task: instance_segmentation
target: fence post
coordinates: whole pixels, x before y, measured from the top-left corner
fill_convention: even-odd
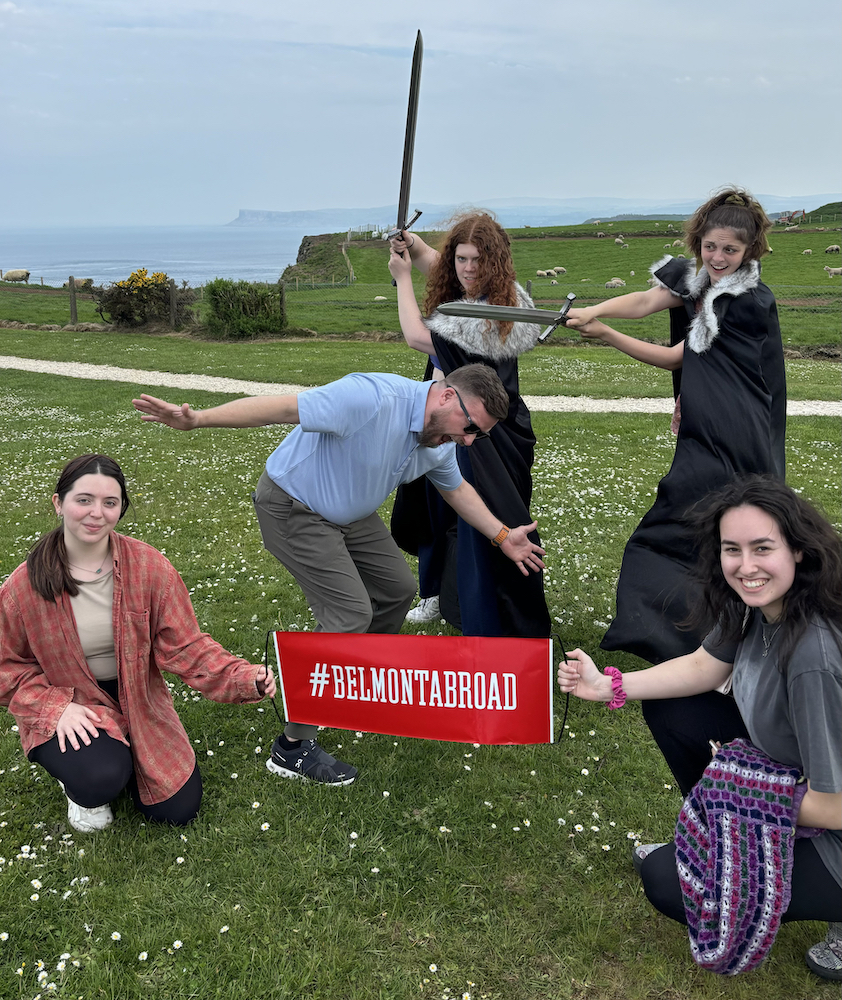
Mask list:
[[[527,296],[532,297],[532,283],[531,279],[526,282],[526,292]]]
[[[170,325],[174,330],[176,326],[176,295],[175,280],[170,278],[169,283],[169,303]]]
[[[68,280],[69,295],[70,301],[70,325],[76,325],[78,321],[76,294],[75,278],[71,275]]]

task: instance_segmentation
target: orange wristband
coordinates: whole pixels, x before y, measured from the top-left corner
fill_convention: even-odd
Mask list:
[[[496,547],[498,547],[503,543],[510,533],[510,529],[504,525],[498,534],[491,540],[491,544]]]

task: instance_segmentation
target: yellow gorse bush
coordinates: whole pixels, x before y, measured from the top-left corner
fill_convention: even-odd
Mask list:
[[[159,272],[155,272],[150,276],[146,268],[139,268],[130,275],[128,279],[114,283],[114,287],[125,289],[137,293],[149,290],[155,290],[165,285],[169,282],[169,278],[165,273]]]

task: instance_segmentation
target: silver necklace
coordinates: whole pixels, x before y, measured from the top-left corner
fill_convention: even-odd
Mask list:
[[[776,636],[782,627],[782,623],[778,623],[776,627],[771,632],[767,638],[765,623],[762,623],[761,628],[761,632],[764,648],[762,655],[765,659],[771,648],[773,642]]]
[[[93,573],[97,575],[101,574],[105,563],[110,555],[110,547],[106,552],[106,554],[99,568],[95,570],[92,570],[85,567],[82,567],[76,564],[68,563],[71,567],[79,569],[85,572]]]

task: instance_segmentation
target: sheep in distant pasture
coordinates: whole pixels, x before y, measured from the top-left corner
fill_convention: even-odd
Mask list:
[[[605,289],[611,289],[625,287],[625,282],[620,279],[613,279],[610,281],[605,283]]]
[[[812,249],[806,249],[802,251],[802,255],[812,255]]]
[[[822,232],[826,231],[826,227],[816,227],[816,232]]]
[[[603,238],[607,235],[605,232],[600,231],[596,233],[597,238]]]
[[[629,245],[624,243],[621,247],[621,250],[627,250],[629,249]]]
[[[670,243],[666,243],[663,248],[666,250],[672,248],[672,244]]]
[[[672,225],[671,223],[667,225],[667,229],[671,230],[674,229],[673,223]]]
[[[792,232],[799,231],[799,227],[796,223],[796,225],[788,226],[785,228],[784,232]]]
[[[567,273],[567,269],[561,266],[558,266],[552,269],[556,276],[563,275]]]
[[[680,239],[676,239],[678,240],[673,241],[672,246],[673,247],[682,246],[684,241]]]
[[[630,276],[633,277],[635,276],[635,271],[633,270],[630,271]]]
[[[27,285],[30,275],[30,271],[23,269],[12,269],[6,271],[4,275],[1,271],[0,276],[4,281],[11,282],[17,282],[24,281]]]
[[[837,267],[833,268],[826,265],[825,264],[824,269],[827,273],[829,277],[838,276],[842,276],[842,267]]]
[[[547,271],[543,270],[537,270],[536,272],[536,276],[539,277],[547,277]]]
[[[558,281],[557,281],[553,279],[553,280],[550,281],[550,285],[556,286],[558,285]]]
[[[594,225],[598,225],[601,224],[601,220],[598,219],[593,222]]]
[[[579,280],[582,282],[590,282],[593,280],[589,278],[583,278]]]
[[[649,277],[647,280],[647,284],[651,287],[653,287],[659,284],[658,280],[654,277]]]
[[[686,259],[685,255],[680,253],[676,255],[676,259]]]
[[[621,237],[617,237],[619,238],[615,238],[614,242],[618,245],[622,245],[624,243],[624,239]]]
[[[839,245],[830,245],[825,249],[824,253],[839,253],[842,251],[842,247]]]
[[[74,283],[76,291],[89,291],[93,286],[93,278],[74,278]],[[65,288],[69,287],[69,282],[65,282],[62,287]]]
[[[381,301],[387,301],[387,297],[385,296],[379,295],[374,297],[374,302]]]

